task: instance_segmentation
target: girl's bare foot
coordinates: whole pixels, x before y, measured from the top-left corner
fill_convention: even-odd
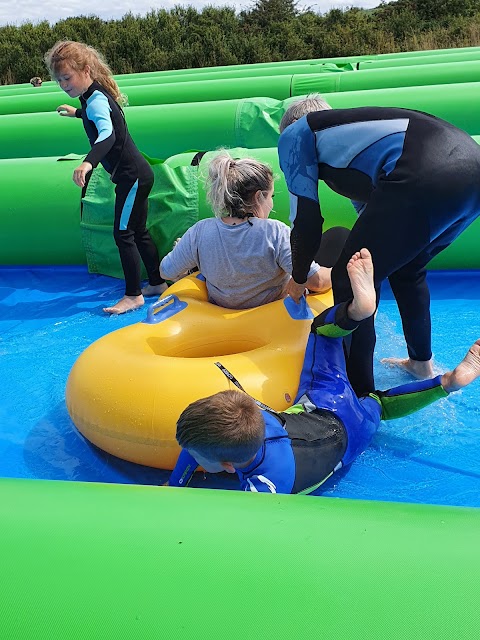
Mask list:
[[[142,294],[138,296],[125,296],[119,301],[111,307],[104,308],[103,310],[108,313],[113,314],[120,314],[137,309],[144,305],[144,298]]]
[[[141,289],[143,296],[148,297],[159,296],[166,291],[169,286],[165,282],[158,285],[152,285],[148,284]]]
[[[446,373],[442,376],[441,381],[443,388],[449,393],[460,389],[466,386],[480,376],[480,340],[477,340],[471,347],[462,361],[454,370]]]
[[[360,251],[355,253],[349,261],[347,265],[347,271],[350,281],[353,293],[353,301],[349,306],[347,312],[350,319],[358,322],[372,316],[376,309],[376,294],[373,277],[374,270],[370,252],[366,248],[362,248]]]
[[[408,358],[404,359],[391,357],[392,358],[385,358],[381,359],[381,363],[393,368],[396,367],[403,369],[417,379],[426,379],[434,377],[434,373],[432,364],[432,360],[424,361],[418,361]]]

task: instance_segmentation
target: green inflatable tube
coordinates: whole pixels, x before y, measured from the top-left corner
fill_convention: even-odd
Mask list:
[[[137,85],[129,87],[128,94],[129,106],[136,106],[180,103],[193,101],[198,102],[235,99],[267,95],[272,98],[281,99],[289,97],[292,80],[292,75],[249,78],[242,78],[187,82],[150,85]],[[0,99],[0,115],[18,113],[33,113],[45,111],[53,111],[62,103],[79,106],[78,100],[60,96],[57,91],[39,95],[9,96]]]
[[[191,152],[170,157],[165,163],[154,164],[155,183],[149,201],[149,230],[157,246],[161,257],[170,251],[174,241],[199,219],[211,217],[212,213],[205,194],[205,182],[209,161],[217,152],[206,152],[199,161],[195,153]],[[83,201],[82,237],[86,252],[86,260],[91,272],[117,277],[123,276],[112,234],[113,216],[113,188],[104,170],[96,170]],[[476,248],[480,231],[480,217],[474,224],[470,225],[451,246],[430,263],[429,268],[438,269],[474,269],[480,267],[480,258]],[[229,151],[235,157],[251,156],[270,165],[276,177],[275,188],[275,204],[271,216],[289,224],[289,195],[279,166],[276,148],[256,149],[233,148]],[[324,182],[319,183],[319,193],[326,228],[337,225],[351,227],[357,218],[351,202],[328,188]]]
[[[266,95],[276,99],[285,99],[291,95],[292,75],[270,76],[213,80],[149,85],[136,85],[128,88],[128,98],[129,106],[135,106],[213,101],[254,97]],[[25,95],[0,97],[0,115],[19,113],[33,113],[56,110],[59,105],[63,103],[78,107],[80,102],[67,96],[60,95],[57,91],[35,95],[29,94]]]
[[[79,163],[78,158],[71,161],[60,161],[56,158],[31,158],[21,159],[0,160],[0,193],[2,193],[2,203],[0,233],[0,265],[79,264],[85,263],[85,253],[82,247],[80,229],[80,190],[72,181],[73,170]]]
[[[191,149],[201,150],[229,146],[275,146],[278,139],[278,125],[285,108],[283,102],[268,97],[236,100],[137,107],[129,107],[125,111],[130,132],[138,147],[150,157],[164,158]],[[0,117],[0,158],[52,156],[71,153],[87,153],[90,147],[81,122],[75,118],[66,118],[52,112],[46,113],[4,115]]]
[[[461,64],[468,61],[478,61],[480,58],[480,49],[476,47],[470,48],[452,50],[439,50],[436,52],[416,52],[405,57],[385,58],[381,56],[374,57],[369,60],[363,60],[358,63],[358,68],[361,70],[390,67],[402,66],[425,65],[452,63],[457,63]]]
[[[420,64],[416,66],[399,66],[365,70],[360,72],[350,72],[339,74],[326,74],[321,77],[312,78],[313,91],[323,93],[366,90],[388,88],[476,82],[480,77],[480,60],[474,60],[460,63],[454,62],[434,65],[430,64]],[[308,80],[308,76],[304,75],[294,75],[292,82],[292,95],[303,95],[304,87]],[[297,90],[297,82],[302,88]]]
[[[211,640],[257,638],[275,640],[286,638],[335,638],[339,640],[448,640],[474,637],[479,626],[480,518],[479,509],[298,496],[268,495],[228,491],[88,483],[6,479],[0,481],[0,501],[2,564],[0,633],[2,638],[48,640],[188,639],[203,636]]]
[[[441,55],[456,56],[467,59],[480,59],[480,47],[465,47],[461,48],[399,52],[384,54],[370,54],[312,59],[269,62],[208,67],[141,72],[113,76],[117,79],[132,77],[137,78],[148,77],[153,75],[166,77],[170,75],[185,74],[202,74],[206,72],[228,72],[232,70],[244,70],[252,72],[285,66],[301,66],[307,63],[312,64],[332,63],[338,65],[347,65],[351,64],[356,66],[371,61],[388,61],[389,66],[400,66],[407,64],[404,60],[424,57],[429,60]]]
[[[113,186],[104,170],[100,168],[95,171],[84,199],[82,220],[80,220],[80,190],[72,182],[72,173],[82,157],[74,156],[68,159],[50,158],[0,160],[0,191],[4,194],[0,230],[0,265],[42,264],[88,264],[91,271],[118,277],[122,274],[112,234],[113,206],[114,197]],[[169,251],[174,240],[199,219],[212,215],[205,196],[204,182],[207,163],[215,152],[205,154],[197,167],[191,165],[195,152],[190,152],[171,157],[164,163],[154,164],[155,182],[149,202],[149,227],[162,257]],[[430,263],[429,267],[439,269],[480,269],[480,257],[477,249],[480,226],[480,217],[474,224],[470,225],[454,243]],[[261,149],[234,148],[231,152],[236,156],[252,156],[270,165],[277,177],[275,188],[275,209],[272,215],[288,224],[289,210],[289,197],[278,162],[276,147]],[[335,193],[321,181],[319,191],[327,228],[336,225],[351,227],[357,217],[349,200]]]
[[[359,106],[387,106],[408,108],[427,112],[443,119],[466,131],[471,135],[480,134],[480,122],[476,107],[480,90],[480,82],[449,84],[413,87],[375,89],[359,91],[342,92],[329,94],[325,97],[333,108],[351,108]],[[296,85],[295,90],[299,96],[309,94],[308,83],[306,80],[302,85]]]
[[[138,147],[149,156],[163,159],[190,149],[200,150],[213,149],[223,146],[261,147],[276,146],[278,138],[278,125],[285,108],[292,100],[280,101],[270,98],[252,98],[236,100],[129,107],[125,111],[130,131]],[[333,108],[349,108],[359,106],[397,106],[424,111],[445,119],[472,135],[480,134],[480,121],[477,114],[477,105],[480,92],[480,83],[462,83],[457,85],[438,85],[332,93],[326,96]],[[80,121],[72,118],[64,118],[53,112],[47,113],[3,115],[0,119],[0,158],[52,156],[70,153],[88,153],[89,146]],[[309,87],[296,85],[295,90],[301,92],[296,98],[309,92]]]
[[[466,47],[460,48],[414,51],[340,57],[270,62],[209,67],[204,67],[141,72],[113,75],[119,83],[126,82],[136,84],[143,84],[140,80],[152,77],[163,78],[173,77],[184,75],[198,75],[218,73],[225,73],[225,78],[230,73],[243,75],[277,75],[273,70],[289,67],[295,68],[312,65],[333,64],[341,66],[347,66],[352,65],[360,69],[364,67],[400,66],[461,61],[462,60],[478,60],[480,56],[480,47]],[[57,86],[53,80],[43,81],[42,87],[34,88],[28,83],[21,83],[9,84],[0,86],[0,95],[17,91],[38,93],[48,91]],[[266,74],[264,70],[272,70],[271,74]]]
[[[355,69],[353,65],[349,64],[338,66],[332,63],[320,62],[294,65],[288,65],[250,70],[233,68],[229,70],[222,71],[203,69],[201,74],[195,73],[187,73],[167,75],[154,74],[138,78],[137,74],[130,76],[118,76],[115,81],[123,91],[128,92],[128,87],[140,85],[151,85],[197,81],[243,78],[285,75],[291,75],[295,73],[308,74],[332,73],[342,72]],[[13,96],[23,96],[27,95],[36,96],[46,93],[56,93],[60,96],[67,96],[57,84],[48,82],[39,87],[35,88],[31,86],[22,85],[16,88],[0,87],[0,97]]]
[[[464,76],[454,63],[444,74],[441,65],[432,66],[440,73],[429,73],[430,65],[421,68],[415,77],[418,67],[399,67],[402,71],[397,75],[390,70],[374,70],[367,72],[353,72],[318,74],[304,74],[269,76],[246,78],[229,78],[216,80],[169,83],[148,85],[135,85],[128,88],[129,107],[190,102],[206,102],[265,96],[280,100],[293,96],[305,95],[309,93],[328,91],[344,91],[358,87],[366,86],[371,90],[383,83],[399,84],[403,90],[411,89],[416,77],[421,85],[427,81],[430,74],[435,81],[442,81],[441,85],[432,84],[431,86],[445,86],[447,92],[460,84],[475,84],[466,81],[478,75],[479,63],[473,62],[462,65],[465,70]],[[61,95],[57,91],[34,95],[30,94],[0,97],[0,115],[54,111],[61,104],[65,103],[78,107],[78,101]],[[429,85],[418,87],[423,91],[428,91]],[[456,77],[460,78],[463,82],[451,83]],[[411,83],[407,86],[402,86],[407,82]]]
[[[163,87],[167,97],[161,100],[165,103],[175,84],[199,81],[203,83],[222,80],[237,81],[240,91],[244,94],[250,78],[263,78],[267,81],[266,88],[269,88],[269,79],[276,76],[288,76],[294,87],[298,83],[302,84],[309,78],[312,83],[314,91],[320,92],[349,91],[356,90],[470,82],[477,81],[480,76],[480,59],[473,59],[460,62],[454,61],[438,64],[419,64],[415,66],[387,66],[379,68],[367,67],[360,73],[323,63],[306,65],[276,67],[272,69],[251,71],[239,70],[206,72],[202,74],[189,74],[166,76],[150,76],[142,79],[134,78],[119,79],[118,83],[122,91],[126,92],[131,105],[148,104],[150,93],[155,96],[159,87]],[[64,92],[59,88],[43,86],[34,90],[14,90],[0,93],[0,98],[12,98],[8,105],[4,100],[0,100],[0,109],[18,109],[26,105],[25,110],[16,112],[32,112],[30,102],[46,94],[57,94],[56,102],[69,101]],[[13,101],[15,96],[22,98],[28,97],[28,104],[26,100]],[[42,111],[41,101],[37,101],[40,106],[34,110]],[[297,90],[293,87],[292,94],[297,96]],[[18,107],[10,105],[18,103]],[[194,96],[196,91],[194,84]],[[146,88],[152,86],[151,90]]]

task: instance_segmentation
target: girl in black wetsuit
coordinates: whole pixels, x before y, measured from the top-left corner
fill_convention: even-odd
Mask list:
[[[73,181],[84,189],[92,171],[100,162],[110,175],[115,188],[114,238],[118,248],[126,284],[124,297],[113,306],[105,308],[106,312],[118,314],[138,308],[144,304],[144,296],[159,295],[168,287],[159,274],[159,255],[146,226],[148,207],[148,197],[153,185],[154,177],[150,166],[135,145],[127,129],[123,112],[119,104],[123,98],[108,66],[96,50],[86,44],[70,41],[59,41],[45,54],[45,62],[52,76],[71,98],[80,98],[81,109],[64,104],[56,110],[63,116],[82,118],[84,127],[92,147],[85,159],[73,172]],[[141,290],[141,259],[146,267],[149,285]]]

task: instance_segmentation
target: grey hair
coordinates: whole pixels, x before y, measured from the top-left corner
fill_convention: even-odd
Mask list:
[[[272,170],[269,166],[251,158],[234,159],[227,151],[222,151],[209,162],[207,184],[207,196],[216,217],[220,218],[229,216],[241,218],[245,218],[254,215],[254,207],[253,196],[258,190],[265,194],[272,188],[274,179]]]
[[[312,112],[332,109],[332,107],[324,100],[320,94],[310,94],[305,97],[294,102],[287,108],[280,122],[279,128],[280,134],[290,125],[307,114]]]

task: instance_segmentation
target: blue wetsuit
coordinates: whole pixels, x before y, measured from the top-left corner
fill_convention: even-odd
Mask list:
[[[451,243],[480,214],[480,148],[469,135],[443,120],[421,112],[399,108],[364,107],[350,109],[336,109],[310,113],[285,129],[279,140],[279,159],[291,197],[293,279],[299,283],[305,282],[307,265],[316,251],[321,238],[323,222],[318,195],[318,181],[322,180],[335,191],[351,199],[359,215],[332,273],[332,280],[335,302],[343,302],[353,297],[345,266],[352,255],[363,247],[370,249],[374,263],[377,292],[382,281],[388,277],[400,311],[409,357],[420,362],[431,359],[430,301],[425,267],[432,258]],[[375,341],[374,320],[372,315],[351,337],[347,367],[349,379],[358,395],[374,391],[373,356]]]
[[[150,285],[154,286],[164,282],[159,273],[159,254],[146,227],[148,208],[148,196],[153,186],[154,178],[152,169],[135,145],[128,131],[122,109],[108,92],[97,82],[93,82],[84,94],[80,96],[82,108],[76,110],[76,116],[82,119],[84,127],[92,147],[85,159],[95,168],[101,162],[115,184],[115,210],[113,235],[118,248],[125,277],[125,295],[136,296],[141,294],[141,270],[140,257],[145,265]]]
[[[286,411],[278,414],[264,410],[265,430],[264,444],[247,467],[236,470],[243,491],[285,493],[310,493],[342,466],[348,465],[368,446],[382,419],[391,419],[406,415],[447,395],[440,383],[440,376],[434,379],[412,383],[359,398],[355,394],[346,375],[342,338],[359,325],[346,317],[347,302],[331,308],[316,318],[308,342],[295,405]],[[186,486],[198,465],[187,450],[182,450],[169,481],[170,486]]]

